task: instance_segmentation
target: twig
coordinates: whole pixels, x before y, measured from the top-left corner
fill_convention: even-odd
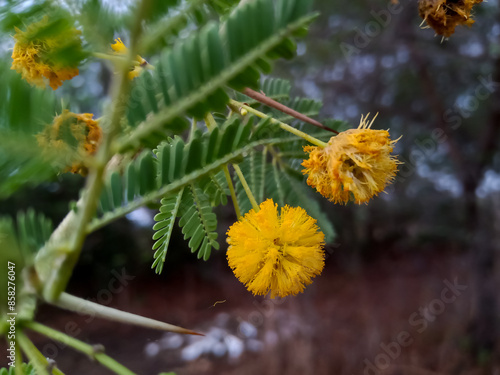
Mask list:
[[[324,125],[317,121],[284,105],[268,97],[249,88],[245,88],[242,93],[268,106],[276,109],[293,117],[310,124],[325,130],[330,131],[336,134],[339,134],[339,132]]]

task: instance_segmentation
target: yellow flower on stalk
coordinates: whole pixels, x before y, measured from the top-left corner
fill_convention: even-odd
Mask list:
[[[90,113],[76,114],[64,109],[62,114],[55,117],[53,123],[47,126],[42,133],[37,134],[38,144],[45,150],[49,152],[58,151],[63,158],[64,171],[86,175],[87,168],[81,159],[87,156],[95,154],[102,138],[102,130],[97,121],[93,119],[93,114]],[[76,156],[79,160],[75,161]]]
[[[342,132],[336,136],[332,137],[325,148],[310,146],[304,147],[304,151],[309,153],[309,158],[301,163],[305,168],[302,172],[308,175],[307,183],[332,202],[339,203],[347,203],[352,197],[357,204],[366,203],[375,195],[383,191],[388,183],[392,182],[396,174],[399,162],[395,156],[391,155],[394,144],[399,140],[391,140],[387,130],[374,130],[370,128],[375,118],[368,124],[368,115],[361,119],[360,124],[357,129],[352,129]]]
[[[138,54],[133,62],[134,66],[131,69],[128,74],[128,78],[131,80],[137,77],[141,74],[145,67],[149,65],[147,61]],[[111,48],[119,55],[127,55],[128,49],[121,40],[121,38],[116,38],[114,44],[111,44]]]
[[[79,74],[78,66],[70,65],[66,65],[56,61],[51,61],[50,54],[71,43],[80,47],[81,43],[78,30],[72,27],[65,30],[65,34],[53,35],[49,35],[38,37],[35,36],[45,28],[50,26],[48,17],[44,17],[41,21],[29,25],[25,32],[15,27],[16,33],[13,38],[16,40],[12,55],[13,62],[11,68],[21,74],[23,78],[29,83],[36,86],[44,88],[48,85],[54,90],[61,86],[63,81],[71,79]]]
[[[286,206],[282,208],[280,214],[272,199],[268,199],[260,205],[260,211],[252,210],[229,228],[227,241],[229,245],[227,252],[228,263],[237,278],[255,295],[265,295],[271,292],[271,298],[293,295],[303,291],[306,285],[310,284],[313,277],[320,274],[324,267],[324,235],[316,225],[316,220],[309,216],[304,209]]]

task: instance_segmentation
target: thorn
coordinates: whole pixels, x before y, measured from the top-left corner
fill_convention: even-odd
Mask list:
[[[329,128],[317,121],[280,103],[257,92],[248,88],[246,88],[240,92],[244,94],[261,103],[278,110],[302,121],[313,125],[336,134],[339,134],[339,132],[333,129]]]
[[[98,354],[106,352],[105,351],[105,347],[101,344],[96,344],[91,346],[94,352],[94,354]]]
[[[101,344],[95,344],[93,345],[92,346],[92,351],[93,351],[91,355],[89,355],[89,358],[93,361],[95,361],[95,355],[97,354],[101,354],[105,353],[105,347]]]
[[[201,336],[205,336],[205,334],[199,333],[194,331],[188,330],[184,331],[186,332],[179,332],[177,333],[182,333],[187,334]]]
[[[57,364],[55,360],[50,358],[47,358],[47,364],[46,368],[48,373],[52,374],[52,372],[56,367],[57,369]]]

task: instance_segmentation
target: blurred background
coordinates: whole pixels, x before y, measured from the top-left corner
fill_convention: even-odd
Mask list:
[[[357,127],[361,114],[379,113],[373,128],[389,130],[393,139],[401,137],[395,150],[403,164],[393,185],[367,205],[335,205],[317,196],[338,231],[336,241],[326,246],[326,269],[301,295],[280,300],[253,297],[233,275],[225,260],[225,245],[206,262],[196,260],[178,231],[172,240],[162,275],[157,275],[151,270],[153,209],[143,208],[90,236],[69,287],[70,293],[111,306],[203,332],[206,337],[190,337],[138,329],[41,306],[37,319],[89,343],[105,345],[107,352],[132,370],[143,375],[173,370],[177,374],[394,374],[414,375],[455,374],[500,374],[499,308],[500,194],[500,86],[500,34],[500,12],[498,0],[481,3],[475,7],[473,27],[459,27],[449,40],[443,40],[430,29],[422,29],[416,1],[362,0],[317,0],[314,7],[321,13],[298,48],[298,58],[276,64],[273,76],[292,80],[294,94],[324,101],[320,118],[342,119]],[[36,188],[23,190],[0,204],[1,215],[32,207],[59,222],[67,211],[69,201],[76,199],[84,178],[67,174]],[[81,74],[65,84],[61,95],[76,98],[73,110],[101,115],[112,73],[105,64],[91,60],[82,67]],[[32,336],[43,354],[56,360],[60,368],[68,374],[109,374],[90,360],[61,345]],[[231,206],[219,209],[219,239],[236,218]],[[1,55],[8,56],[13,43],[9,36],[2,36]]]

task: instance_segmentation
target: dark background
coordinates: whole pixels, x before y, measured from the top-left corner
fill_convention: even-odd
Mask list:
[[[299,44],[299,58],[277,64],[274,76],[292,79],[294,94],[323,100],[324,107],[320,117],[344,119],[356,127],[362,114],[379,112],[374,128],[389,129],[393,139],[403,136],[394,149],[404,163],[394,184],[367,205],[337,205],[321,200],[339,235],[334,244],[328,244],[325,270],[303,294],[280,301],[254,297],[235,279],[225,260],[224,249],[214,253],[208,262],[197,261],[178,232],[173,239],[162,276],[149,269],[152,261],[151,219],[155,211],[145,209],[89,236],[68,291],[114,307],[207,333],[203,339],[154,332],[67,313],[42,305],[37,319],[89,343],[105,345],[107,352],[138,373],[147,375],[169,370],[181,374],[400,374],[408,375],[461,374],[500,374],[499,314],[500,174],[500,89],[492,82],[500,82],[500,14],[498,0],[480,4],[474,8],[475,23],[471,28],[461,27],[445,42],[430,29],[420,29],[416,1],[401,1],[397,7],[386,1],[317,1],[315,6],[321,13],[304,41]],[[3,214],[33,206],[53,218],[56,223],[65,215],[69,201],[76,198],[83,181],[82,177],[66,175],[37,188],[22,191],[0,205]],[[101,63],[87,62],[80,76],[65,84],[65,94],[78,98],[77,108],[100,115],[100,100],[107,94],[110,71]],[[109,374],[86,357],[33,335],[35,342],[45,355],[53,357],[63,371],[69,374]],[[222,244],[226,229],[236,220],[231,207],[219,209],[219,231]],[[125,272],[129,279],[116,278]]]

